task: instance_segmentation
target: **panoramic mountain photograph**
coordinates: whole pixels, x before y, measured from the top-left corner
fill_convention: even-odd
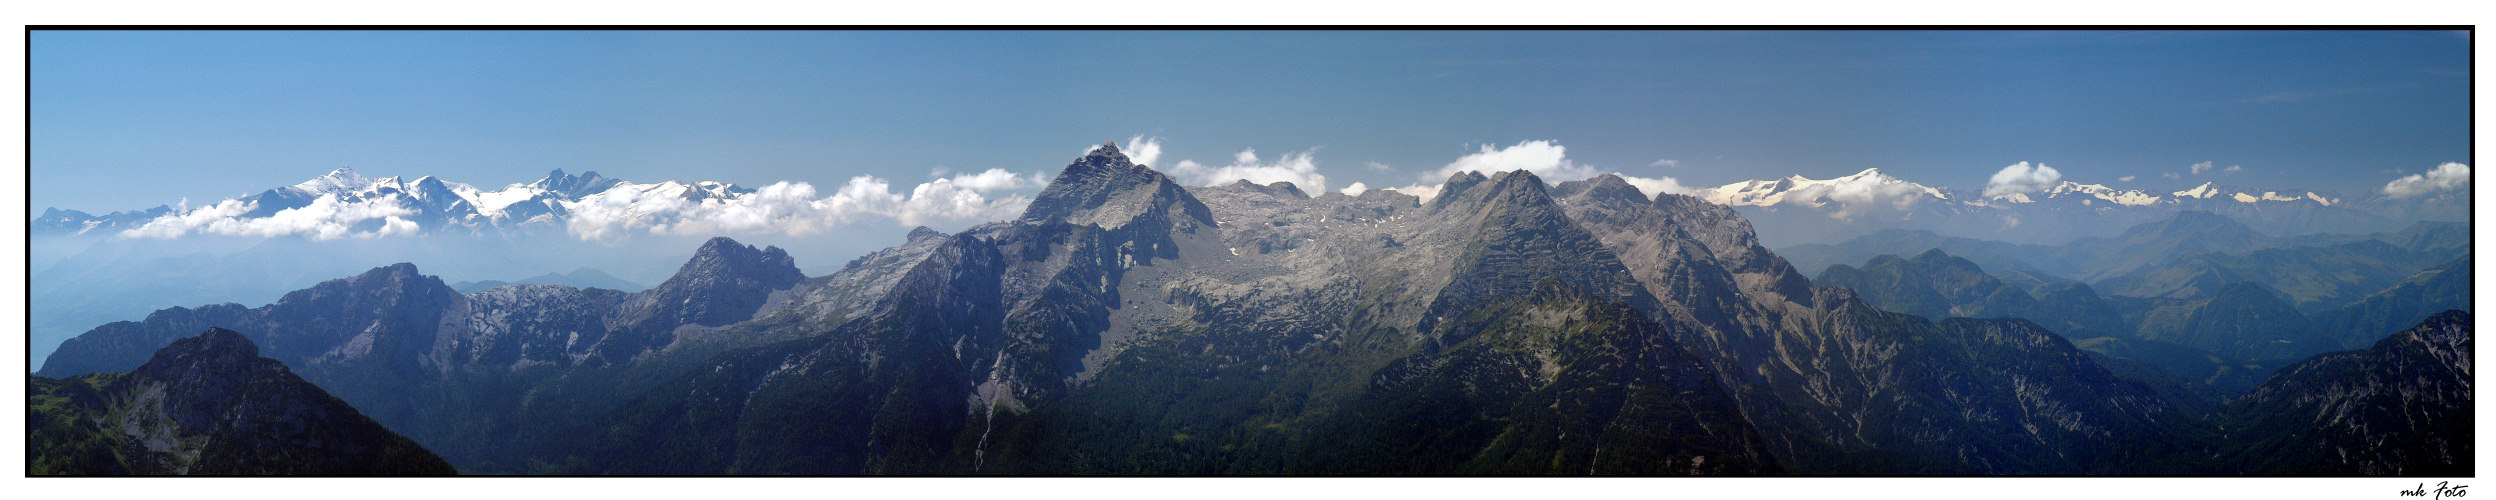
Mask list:
[[[27,36],[26,476],[710,476],[1507,477],[1530,476],[2364,478],[2364,494],[2452,496],[2475,471],[2471,42],[2462,30],[1236,31],[289,31],[32,29]]]

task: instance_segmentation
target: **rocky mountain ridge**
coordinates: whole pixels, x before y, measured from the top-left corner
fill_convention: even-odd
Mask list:
[[[211,328],[198,335],[174,341],[126,373],[91,374],[65,379],[29,377],[29,475],[254,475],[325,476],[447,475],[455,473],[448,463],[293,374],[283,363],[261,356],[253,342],[231,330]]]
[[[1742,213],[1692,196],[1644,194],[1613,175],[1549,186],[1529,171],[1454,174],[1428,202],[1390,191],[1309,196],[1286,183],[1187,189],[1105,144],[1071,163],[1020,218],[947,234],[920,228],[902,245],[863,256],[831,275],[806,279],[778,252],[715,239],[669,281],[639,294],[530,285],[462,295],[398,265],[319,287],[262,309],[215,306],[96,329],[63,366],[110,367],[110,353],[145,344],[173,326],[230,320],[306,361],[307,379],[359,387],[341,396],[471,469],[501,472],[672,474],[1772,474],[2127,474],[2203,465],[2212,450],[2198,412],[2181,409],[2153,387],[2111,372],[2057,333],[2020,319],[1930,319],[1879,310],[1846,288],[1820,288],[1760,244]]]

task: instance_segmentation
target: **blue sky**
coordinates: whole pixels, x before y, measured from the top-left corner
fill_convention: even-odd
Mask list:
[[[2250,187],[2315,188],[2362,196],[2398,176],[2469,158],[2469,35],[2450,32],[979,32],[35,32],[30,39],[31,205],[104,212],[189,200],[196,204],[298,182],[343,165],[372,176],[431,175],[488,188],[536,179],[554,167],[640,181],[808,182],[827,192],[855,175],[873,175],[906,187],[938,172],[1054,172],[1092,143],[1157,136],[1164,170],[1182,160],[1223,166],[1250,147],[1266,163],[1300,152],[1334,186],[1406,186],[1480,148],[1550,140],[1577,165],[1704,186],[1794,174],[1823,179],[1873,167],[1910,180],[1976,192],[1996,170],[2021,161],[2051,164],[2067,179],[2126,188],[2177,190],[2211,180]],[[2244,171],[2188,173],[2187,166],[2204,161]]]

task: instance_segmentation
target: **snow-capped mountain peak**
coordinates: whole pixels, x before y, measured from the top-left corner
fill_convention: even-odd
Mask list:
[[[341,167],[323,175],[290,187],[296,191],[310,195],[345,193],[366,189],[375,185],[374,181],[357,173],[349,167]],[[395,183],[395,178],[388,179]]]
[[[2186,197],[2200,199],[2206,199],[2220,195],[2213,182],[2205,182],[2199,186],[2187,190],[2174,192],[2173,195],[2179,197]]]
[[[2081,199],[2083,205],[2092,205],[2096,199],[2120,205],[2131,206],[2145,206],[2161,202],[2161,197],[2139,190],[2119,190],[2100,184],[2087,184],[2065,180],[2043,191],[2045,199],[2053,199],[2070,197]],[[2032,203],[2033,199],[2020,192],[2011,195],[1999,196],[1994,198],[2015,203]]]
[[[1718,204],[1736,206],[1766,206],[1790,204],[1818,207],[1832,202],[1857,203],[1883,197],[1884,202],[1893,201],[1902,196],[1946,200],[1952,199],[1948,191],[1904,180],[1884,174],[1877,168],[1868,168],[1854,174],[1823,180],[1795,175],[1773,181],[1757,180],[1739,182],[1699,191],[1701,197]]]

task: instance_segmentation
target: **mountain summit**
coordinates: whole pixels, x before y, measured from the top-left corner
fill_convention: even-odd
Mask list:
[[[1026,222],[1061,220],[1076,224],[1094,224],[1109,230],[1119,228],[1139,219],[1160,217],[1164,212],[1177,211],[1174,222],[1185,221],[1207,226],[1214,226],[1211,211],[1170,177],[1147,167],[1134,164],[1111,143],[1106,143],[1066,166],[1028,206],[1020,220]]]
[[[214,328],[159,349],[148,362],[125,374],[89,375],[62,380],[29,378],[29,473],[36,475],[446,475],[455,473],[446,462],[297,376],[276,360],[259,357],[256,345],[235,331]]]

